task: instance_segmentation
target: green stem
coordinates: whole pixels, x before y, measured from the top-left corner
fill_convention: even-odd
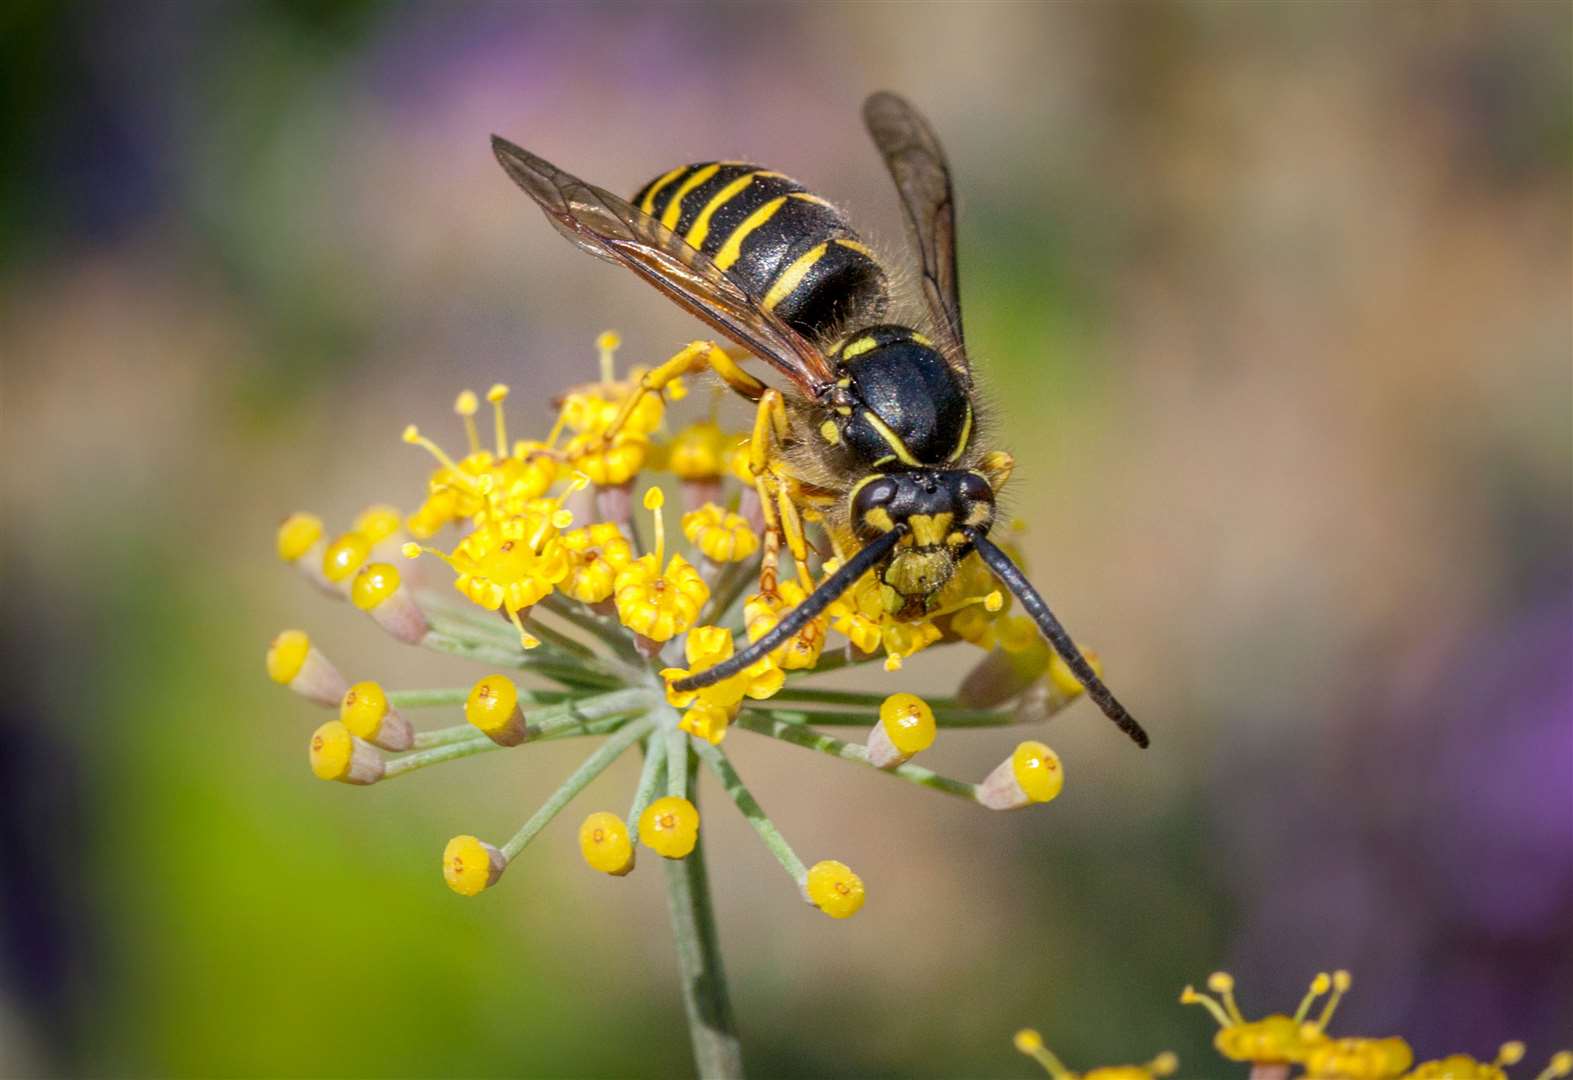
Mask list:
[[[537,657],[534,652],[526,652],[516,647],[511,649],[454,636],[434,630],[421,643],[437,651],[495,666],[510,667],[536,673],[571,687],[605,687],[616,685],[618,681],[614,677],[588,669],[578,664],[545,656]]]
[[[511,862],[573,798],[626,750],[650,732],[654,723],[648,718],[642,718],[621,728],[584,760],[581,764],[502,848],[504,854]]]
[[[789,844],[776,828],[724,754],[716,747],[696,738],[692,743],[694,751],[722,782],[724,788],[769,850],[800,889],[806,880],[806,868]]]
[[[973,801],[977,801],[978,785],[942,776],[925,768],[907,763],[880,770],[869,761],[865,747],[812,731],[800,725],[751,715],[744,711],[734,722],[734,726],[772,737],[791,744],[861,764],[868,768],[932,789]]]
[[[680,860],[665,860],[664,870],[685,1010],[688,1019],[697,1075],[702,1079],[742,1077],[743,1069],[740,1045],[726,984],[704,858],[704,830],[690,855]],[[682,758],[669,761],[669,773],[685,773],[687,787],[693,791],[694,756],[685,752]]]
[[[597,615],[561,595],[555,593],[542,602],[548,610],[590,634],[611,649],[624,661],[637,665],[643,664],[626,631],[608,617]]]
[[[474,687],[457,687],[395,691],[387,691],[386,696],[390,705],[397,709],[414,709],[460,705],[466,703]],[[568,695],[562,691],[531,691],[520,688],[517,693],[521,705],[542,704],[553,704],[563,701]]]
[[[687,733],[676,727],[674,719],[670,726],[666,726],[664,735],[668,762],[686,761],[689,756],[689,737]],[[669,766],[667,770],[668,789],[667,794],[674,797],[688,798],[688,769]]]
[[[645,809],[653,799],[656,788],[662,779],[663,770],[667,757],[667,746],[663,733],[657,730],[650,737],[645,747],[645,759],[631,805],[625,821],[632,837],[637,841],[639,822]]]
[[[502,749],[498,744],[471,728],[472,737],[429,746],[388,762],[385,768],[384,779],[388,779],[439,763]]]
[[[814,704],[841,705],[861,707],[877,710],[888,695],[868,692],[846,691],[808,687],[795,687],[789,683],[770,699],[775,700]]]
[[[763,703],[745,706],[751,711],[765,714],[784,722],[803,725],[871,727],[877,719],[877,714],[862,712],[843,712],[827,710],[778,709]],[[967,728],[1009,726],[1018,722],[1016,715],[1012,710],[957,709],[935,709],[936,726],[942,728]]]

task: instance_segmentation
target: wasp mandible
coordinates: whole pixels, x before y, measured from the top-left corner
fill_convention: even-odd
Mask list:
[[[863,119],[897,186],[919,260],[921,289],[930,321],[927,333],[884,319],[890,300],[887,274],[836,207],[780,173],[739,162],[704,162],[676,167],[650,181],[629,201],[577,178],[496,135],[493,150],[510,177],[537,202],[555,228],[581,249],[630,270],[788,380],[789,392],[769,388],[716,347],[697,342],[643,378],[640,391],[655,392],[679,375],[707,366],[758,408],[750,458],[766,513],[767,545],[761,573],[762,590],[773,590],[778,551],[783,541],[802,565],[807,552],[796,504],[808,505],[862,546],[767,633],[723,662],[672,684],[678,692],[699,689],[729,677],[781,646],[870,571],[877,572],[888,611],[901,618],[920,618],[964,557],[974,551],[1010,591],[1101,710],[1141,747],[1148,735],[1101,681],[1032,584],[988,535],[996,517],[996,493],[1010,476],[1010,455],[980,448],[972,372],[965,350],[959,297],[952,181],[944,152],[928,123],[903,97],[881,91],[864,102]]]

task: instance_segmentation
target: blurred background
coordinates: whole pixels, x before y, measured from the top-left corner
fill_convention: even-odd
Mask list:
[[[1317,969],[1354,968],[1343,1032],[1407,1035],[1423,1057],[1526,1039],[1535,1065],[1573,1036],[1573,333],[1570,329],[1570,11],[1567,3],[661,7],[257,3],[76,5],[14,0],[0,7],[0,344],[3,353],[5,690],[0,750],[0,1074],[675,1076],[690,1066],[659,874],[608,880],[581,865],[570,812],[491,893],[465,901],[442,887],[437,857],[451,834],[507,835],[579,760],[579,744],[487,757],[361,791],[312,779],[303,744],[323,715],[265,680],[261,656],[278,628],[304,625],[347,672],[400,685],[459,685],[483,672],[397,647],[275,561],[273,526],[299,507],[342,527],[369,501],[418,502],[427,462],[397,439],[407,421],[458,441],[449,406],[458,388],[510,381],[515,417],[542,424],[549,394],[592,371],[594,334],[618,327],[626,363],[658,360],[699,331],[635,278],[571,251],[494,164],[486,139],[495,130],[616,191],[692,159],[739,158],[785,170],[843,205],[884,252],[907,258],[896,200],[857,114],[866,92],[899,88],[926,110],[946,141],[960,187],[962,287],[971,349],[998,408],[1035,579],[1155,737],[1139,754],[1084,704],[1047,729],[1071,780],[1053,808],[1004,818],[743,733],[727,742],[757,795],[807,858],[843,858],[869,883],[863,914],[834,924],[800,902],[738,816],[712,796],[705,830],[746,1058],[757,1075],[1032,1076],[1009,1036],[1032,1024],[1074,1069],[1178,1050],[1184,1076],[1219,1075],[1208,1018],[1175,998],[1217,966],[1236,972],[1247,1014],[1290,1008]],[[931,753],[941,771],[981,776],[1020,736],[956,731]],[[944,693],[972,657],[959,655],[886,682]],[[576,809],[623,805],[634,774],[624,761]]]

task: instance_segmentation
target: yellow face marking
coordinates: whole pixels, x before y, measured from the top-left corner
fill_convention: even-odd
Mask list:
[[[842,360],[849,360],[869,351],[876,347],[877,341],[872,335],[859,338],[847,345],[842,351],[841,356]]]
[[[683,165],[675,168],[662,175],[650,188],[641,203],[640,209],[647,214],[652,214],[656,198],[675,178],[686,170],[689,166]]]
[[[874,463],[874,467],[882,467],[898,460],[896,456],[892,454],[880,458]]]
[[[727,270],[740,259],[742,245],[749,235],[768,222],[786,201],[786,196],[781,196],[770,200],[757,209],[741,222],[728,237],[717,253],[715,260],[717,267],[722,270]]]
[[[714,176],[720,169],[722,163],[713,163],[698,170],[684,180],[675,192],[663,212],[661,220],[663,225],[670,229],[676,229],[682,213],[682,202],[691,191]]]
[[[833,445],[840,442],[840,437],[839,430],[833,421],[827,420],[819,426],[819,432],[822,438],[828,443]]]
[[[835,406],[833,411],[842,416],[850,416],[853,410],[848,406]]]
[[[871,411],[865,410],[863,414],[864,419],[872,426],[899,460],[903,463],[912,466],[916,466],[920,464],[897,434],[875,414]]]
[[[954,462],[963,454],[969,443],[973,425],[973,411],[969,402],[963,425],[954,450],[948,458],[946,462]]]
[[[882,532],[890,532],[894,527],[894,522],[889,513],[884,507],[875,507],[866,514],[864,520]]]
[[[829,200],[809,192],[795,192],[789,197],[802,201],[834,209],[834,205]]]
[[[950,512],[941,512],[933,515],[915,514],[908,517],[908,523],[911,528],[914,546],[933,547],[942,545],[954,519],[954,514]]]
[[[866,246],[859,242],[842,238],[838,238],[834,242],[843,247],[863,255],[873,260],[875,257],[872,251]]]
[[[911,332],[911,339],[921,345],[928,347],[932,347],[934,343],[927,337],[921,333]]]
[[[816,263],[825,255],[828,243],[820,243],[794,260],[773,282],[762,303],[763,309],[772,310],[782,300],[791,294]]]
[[[746,174],[723,187],[704,207],[685,236],[686,242],[695,247],[700,247],[707,237],[711,218],[722,206],[745,190],[757,178],[780,177],[780,173],[760,171]]]

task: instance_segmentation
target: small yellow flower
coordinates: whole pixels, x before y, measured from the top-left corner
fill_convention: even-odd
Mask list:
[[[314,774],[320,779],[358,785],[373,784],[384,776],[384,762],[379,752],[368,743],[353,736],[341,721],[331,721],[322,725],[314,732],[309,745],[309,761]]]
[[[667,453],[667,468],[681,480],[707,480],[721,477],[726,468],[728,454],[737,438],[727,436],[717,424],[711,420],[687,425],[678,431],[671,441]]]
[[[1218,1052],[1231,1060],[1263,1065],[1275,1065],[1304,1062],[1312,1050],[1328,1041],[1325,1031],[1342,996],[1350,985],[1349,972],[1339,970],[1331,975],[1323,973],[1316,975],[1294,1015],[1272,1014],[1255,1021],[1246,1021],[1234,999],[1234,979],[1227,972],[1216,972],[1208,978],[1207,988],[1219,997],[1215,1000],[1187,985],[1179,1000],[1184,1004],[1200,1004],[1212,1014],[1221,1027],[1214,1040]],[[1308,1020],[1309,1012],[1316,999],[1332,991],[1319,1017],[1313,1021]]]
[[[763,658],[727,679],[696,691],[679,693],[671,689],[671,683],[730,659],[734,650],[733,637],[727,629],[717,626],[702,626],[691,629],[685,641],[685,653],[690,667],[662,669],[661,674],[667,685],[666,698],[674,707],[688,709],[680,721],[680,728],[717,746],[722,740],[729,724],[736,716],[744,696],[760,701],[772,697],[784,685],[785,675],[768,656]]]
[[[589,604],[601,603],[613,595],[617,572],[634,560],[632,546],[615,523],[603,522],[562,534],[561,540],[568,559],[569,569],[563,581],[558,584],[559,591],[579,602]]]
[[[266,655],[266,670],[273,681],[308,699],[327,706],[336,706],[349,687],[337,670],[313,644],[306,632],[291,629],[283,631],[272,640]]]
[[[603,811],[589,814],[579,829],[579,840],[581,852],[587,864],[594,869],[613,876],[624,876],[632,870],[635,862],[634,849],[626,824],[615,814]]]
[[[365,508],[356,518],[352,526],[353,531],[363,536],[373,547],[397,533],[401,526],[401,517],[397,508],[383,504],[375,504]]]
[[[1020,743],[1009,757],[994,769],[979,787],[978,800],[991,809],[1005,810],[1016,809],[1032,804],[1052,801],[1060,794],[1064,784],[1064,770],[1059,758],[1051,748],[1041,742],[1028,740]]]
[[[1331,1039],[1311,1047],[1305,1059],[1305,1080],[1395,1080],[1413,1063],[1413,1053],[1407,1042],[1399,1037],[1384,1038],[1351,1038]]]
[[[664,522],[661,512],[664,496],[660,488],[652,488],[645,494],[644,505],[655,514],[655,551],[631,562],[619,571],[614,582],[616,605],[620,621],[638,634],[655,642],[664,642],[691,627],[711,592],[696,569],[679,554],[674,554],[663,572],[661,568],[665,545]]]
[[[721,563],[742,562],[753,556],[760,546],[760,537],[741,515],[726,511],[715,504],[707,502],[697,509],[684,515],[682,519],[682,529],[685,537],[713,562]]]
[[[777,598],[759,592],[748,598],[743,608],[746,630],[750,642],[757,641],[771,631],[790,611],[806,599],[807,594],[801,584],[794,581],[781,581]],[[809,621],[797,634],[771,653],[771,658],[786,671],[811,669],[817,664],[826,642],[828,618],[823,614]]]
[[[861,879],[846,864],[833,860],[824,860],[815,864],[807,873],[806,890],[809,900],[828,916],[838,919],[848,918],[861,909],[865,901],[865,890]]]
[[[445,848],[442,859],[444,880],[454,892],[464,896],[474,896],[495,884],[507,867],[507,860],[500,850],[469,835],[461,835],[450,840]]]
[[[389,750],[398,751],[409,749],[413,743],[413,731],[409,722],[390,706],[383,688],[374,681],[362,681],[351,686],[342,697],[340,708],[340,721],[352,735]]]
[[[513,746],[525,742],[527,730],[519,703],[517,687],[506,675],[493,674],[479,680],[472,688],[465,705],[465,719],[498,745]]]
[[[372,545],[370,540],[361,533],[352,531],[341,535],[328,545],[322,556],[322,569],[324,577],[330,582],[337,584],[347,581],[369,557]]]
[[[681,859],[691,853],[696,845],[700,820],[697,808],[686,798],[668,796],[653,801],[639,817],[639,835],[641,842],[664,857],[670,859]]]
[[[324,535],[324,527],[321,519],[309,513],[297,512],[289,516],[280,524],[276,538],[276,547],[279,558],[286,563],[293,563],[304,557],[322,542]]]

